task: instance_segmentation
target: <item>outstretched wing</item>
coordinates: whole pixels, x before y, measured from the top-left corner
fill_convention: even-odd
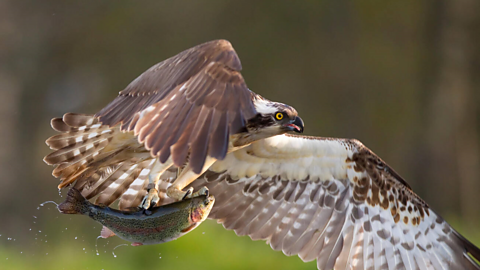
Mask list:
[[[109,104],[96,115],[104,125],[113,126],[120,123],[122,131],[133,131],[138,137],[140,143],[144,143],[146,148],[163,163],[171,156],[175,165],[183,167],[189,154],[189,163],[195,173],[200,173],[207,155],[218,159],[223,159],[227,153],[229,135],[235,134],[244,130],[246,122],[256,114],[252,99],[253,93],[248,89],[240,72],[241,68],[241,63],[231,44],[225,40],[216,40],[199,45],[182,52],[150,68],[133,81]]]
[[[287,255],[298,255],[304,261],[317,260],[318,269],[480,269],[468,254],[479,260],[480,250],[461,236],[409,188],[405,181],[378,157],[356,140],[349,140],[281,135],[256,142],[247,147],[231,153],[222,161],[218,161],[202,176],[191,185],[196,188],[206,185],[217,199],[209,218],[217,219],[225,228],[234,230],[239,235],[249,235],[253,240],[261,239],[266,240],[274,250],[281,250]]]

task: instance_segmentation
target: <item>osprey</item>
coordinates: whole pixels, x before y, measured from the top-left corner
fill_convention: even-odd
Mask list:
[[[241,67],[240,61],[231,44],[224,39],[205,43],[189,49],[150,68],[131,83],[109,104],[94,116],[68,113],[61,118],[52,119],[51,125],[59,133],[45,141],[54,151],[43,159],[47,164],[56,165],[52,175],[61,179],[59,189],[73,184],[88,199],[96,198],[95,203],[109,205],[118,200],[120,209],[138,206],[146,208],[208,193],[215,195],[216,202],[209,216],[240,235],[249,235],[253,240],[265,239],[274,250],[281,250],[287,255],[297,255],[304,261],[317,260],[317,269],[480,269],[474,258],[480,260],[480,250],[459,234],[429,207],[392,168],[357,140],[301,136],[286,133],[290,131],[303,133],[303,122],[294,108],[285,104],[270,101],[250,91],[240,73]]]

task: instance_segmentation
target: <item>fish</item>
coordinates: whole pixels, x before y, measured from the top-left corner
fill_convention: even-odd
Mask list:
[[[137,211],[122,211],[105,206],[99,205],[95,205],[82,196],[81,192],[72,187],[68,192],[65,201],[58,205],[58,210],[64,214],[80,214],[88,216],[103,225],[100,237],[107,238],[115,235],[127,241],[132,242],[132,246],[148,245],[164,243],[178,238],[193,230],[207,218],[214,204],[215,200],[214,195],[202,195],[192,198],[157,207],[152,207],[148,209],[135,208]]]

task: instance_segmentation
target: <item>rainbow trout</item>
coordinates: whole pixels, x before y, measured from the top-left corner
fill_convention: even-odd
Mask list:
[[[147,210],[143,209],[138,211],[122,211],[103,206],[98,206],[91,203],[83,197],[77,189],[71,188],[68,193],[65,201],[58,206],[58,210],[62,213],[67,214],[81,214],[86,215],[104,226],[101,233],[101,237],[105,238],[116,235],[125,240],[132,242],[133,246],[145,245],[162,243],[177,239],[195,228],[206,219],[211,210],[215,200],[212,195],[208,196],[204,195],[158,207],[154,207]]]

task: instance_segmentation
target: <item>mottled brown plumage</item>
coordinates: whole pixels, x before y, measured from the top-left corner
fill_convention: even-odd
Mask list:
[[[247,147],[227,155],[225,160],[217,162],[191,186],[195,188],[207,186],[216,198],[216,203],[209,217],[217,220],[227,229],[233,230],[239,235],[248,235],[254,240],[266,240],[274,250],[281,250],[287,255],[297,255],[304,261],[317,260],[317,268],[325,270],[364,269],[480,269],[479,265],[468,256],[480,259],[480,250],[460,235],[419,197],[393,169],[357,140],[312,137],[291,135],[281,135],[253,143]]]
[[[480,250],[461,236],[414,192],[404,179],[369,149],[356,140],[286,135],[275,136],[290,131],[303,132],[303,122],[293,107],[267,100],[248,90],[239,72],[241,65],[235,52],[228,41],[220,40],[199,45],[170,58],[151,68],[135,80],[111,103],[95,116],[67,114],[61,119],[52,119],[52,128],[62,133],[47,140],[47,144],[55,151],[44,159],[49,164],[55,165],[54,176],[61,178],[60,188],[73,183],[87,198],[96,198],[96,203],[110,204],[118,199],[120,209],[136,206],[149,207],[155,195],[163,204],[193,193],[182,193],[185,187],[190,192],[207,186],[217,201],[210,216],[238,234],[266,240],[274,250],[281,250],[288,255],[298,254],[303,261],[317,260],[317,269],[480,269],[471,257],[480,259]],[[179,176],[173,164],[183,167]]]
[[[73,183],[88,199],[98,196],[95,202],[109,204],[120,198],[120,207],[136,206],[141,198],[145,199],[142,207],[148,208],[153,200],[153,205],[159,200],[157,183],[160,175],[165,173],[171,166],[183,168],[174,185],[167,190],[168,197],[177,200],[189,195],[183,188],[195,179],[215,161],[225,158],[226,154],[257,140],[291,131],[303,132],[303,123],[295,109],[285,104],[270,101],[250,91],[247,87],[240,73],[241,64],[231,44],[224,40],[216,40],[190,48],[150,68],[133,81],[109,104],[94,116],[66,113],[63,118],[52,119],[52,127],[61,133],[48,139],[47,144],[55,151],[44,158],[46,164],[55,165],[53,175],[61,179],[60,189]],[[281,121],[275,118],[276,112],[282,115]]]
[[[187,50],[152,67],[133,81],[109,104],[96,115],[103,124],[111,126],[121,123],[121,131],[134,131],[141,143],[145,143],[146,148],[164,164],[171,155],[176,166],[184,166],[189,155],[189,162],[194,172],[199,173],[203,166],[207,155],[217,159],[223,159],[227,153],[229,136],[244,131],[247,120],[253,117],[256,113],[252,99],[253,94],[247,87],[243,78],[240,73],[241,65],[239,58],[230,43],[225,40],[216,40],[199,45]]]

